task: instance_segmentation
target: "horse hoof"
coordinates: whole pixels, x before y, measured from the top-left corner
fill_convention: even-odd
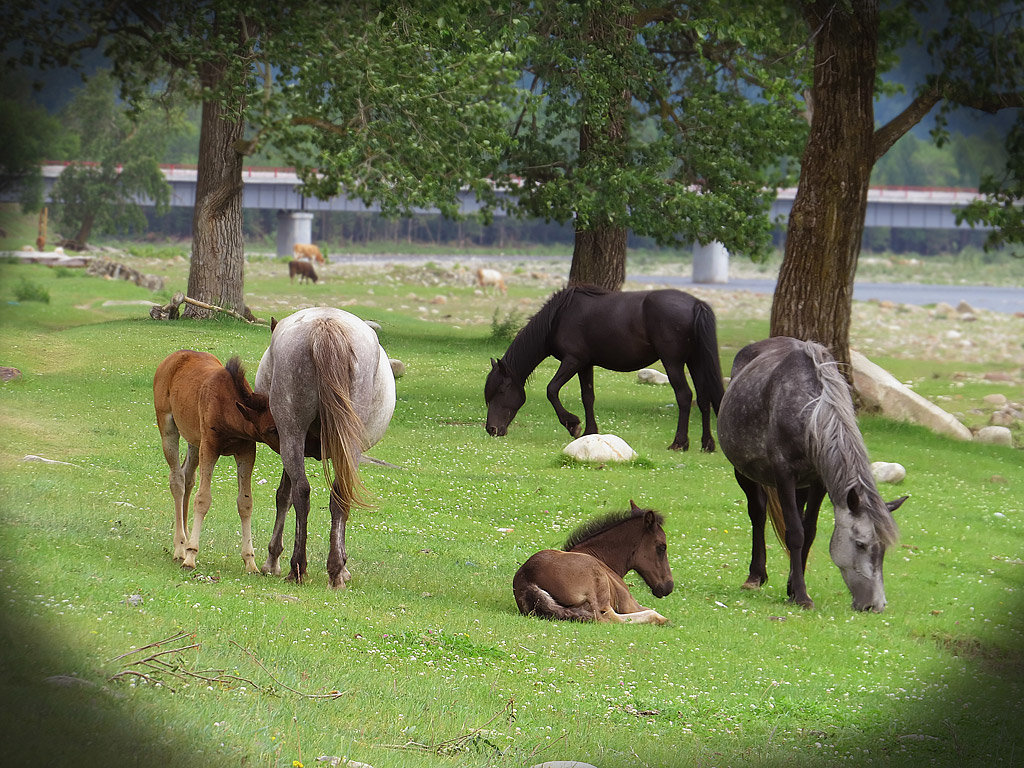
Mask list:
[[[668,448],[669,450],[678,451],[688,451],[688,444],[686,443],[673,442]]]
[[[741,585],[741,588],[747,590],[759,590],[762,584],[761,580],[755,579],[749,579]]]
[[[702,446],[702,452],[707,453],[713,453],[715,450],[715,444],[712,440],[710,443],[704,444]]]

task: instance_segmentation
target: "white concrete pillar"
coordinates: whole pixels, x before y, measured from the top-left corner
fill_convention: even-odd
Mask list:
[[[693,250],[693,260],[692,279],[694,283],[728,283],[729,253],[723,244],[717,241],[702,245],[698,242],[694,243]]]
[[[277,242],[277,257],[291,257],[293,253],[293,248],[296,243],[311,244],[313,213],[296,211],[278,211]]]

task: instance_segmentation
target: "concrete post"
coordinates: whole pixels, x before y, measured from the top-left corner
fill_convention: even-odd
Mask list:
[[[278,211],[277,239],[276,241],[278,258],[291,257],[293,253],[293,248],[296,243],[310,244],[311,240],[313,213],[293,211]]]
[[[717,241],[702,245],[698,242],[694,243],[693,250],[693,262],[692,279],[694,283],[728,283],[729,253],[723,244]]]

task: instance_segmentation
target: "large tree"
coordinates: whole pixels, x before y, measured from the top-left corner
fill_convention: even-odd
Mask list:
[[[627,233],[653,236],[659,243],[678,245],[719,240],[731,249],[756,257],[766,254],[771,237],[767,213],[772,190],[784,177],[783,158],[796,152],[802,135],[792,82],[782,77],[801,56],[785,56],[783,30],[793,28],[783,12],[773,27],[764,25],[764,9],[713,1],[690,4],[596,0],[581,2],[554,1],[516,4],[516,15],[530,26],[526,56],[527,87],[534,96],[523,107],[513,129],[513,140],[500,176],[516,199],[515,212],[574,224],[575,242],[569,280],[619,288],[625,277]]]
[[[815,340],[828,346],[839,361],[849,362],[849,332],[853,285],[863,232],[869,181],[874,164],[905,134],[938,106],[940,141],[945,117],[953,108],[964,107],[992,112],[1024,106],[1020,87],[1024,80],[1024,8],[998,0],[970,2],[948,0],[927,43],[933,66],[904,110],[884,125],[876,127],[873,108],[879,71],[892,62],[896,48],[921,29],[925,16],[913,17],[915,11],[936,19],[934,4],[906,3],[881,8],[877,0],[820,1],[800,3],[814,50],[813,80],[809,93],[810,130],[802,161],[798,192],[790,216],[785,254],[772,307],[771,333]],[[1017,128],[1010,137],[1022,135]],[[1017,124],[1024,125],[1024,112]]]

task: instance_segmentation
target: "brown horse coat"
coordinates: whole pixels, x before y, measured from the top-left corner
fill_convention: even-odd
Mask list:
[[[303,260],[293,259],[289,264],[289,277],[292,281],[297,274],[301,283],[305,280],[310,280],[314,283],[317,283],[318,277],[311,262]]]
[[[266,443],[279,452],[277,430],[265,395],[254,394],[246,380],[240,360],[234,356],[225,367],[213,354],[190,350],[181,350],[171,354],[158,366],[154,378],[154,403],[164,456],[170,469],[170,488],[175,505],[174,542],[173,556],[187,568],[194,568],[203,521],[212,503],[211,484],[212,472],[220,455],[235,456],[238,486],[237,508],[242,524],[242,555],[247,572],[258,573],[251,537],[252,496],[251,481],[257,441]],[[188,508],[197,466],[200,471],[199,490],[196,497],[191,535],[186,539]],[[188,447],[185,463],[179,462],[179,440],[185,437]]]
[[[308,244],[296,243],[293,247],[293,256],[300,260],[304,259],[311,262],[314,260],[318,263],[322,264],[326,261],[319,247],[314,244]]]
[[[674,586],[666,554],[666,544],[661,515],[651,510],[639,509],[631,499],[631,510],[587,523],[571,535],[565,550],[543,550],[531,556],[518,570],[513,580],[513,591],[520,613],[554,619],[626,623],[667,623],[668,619],[651,609],[644,608],[631,595],[623,577],[629,570],[637,570],[656,596],[662,597],[670,593]]]

